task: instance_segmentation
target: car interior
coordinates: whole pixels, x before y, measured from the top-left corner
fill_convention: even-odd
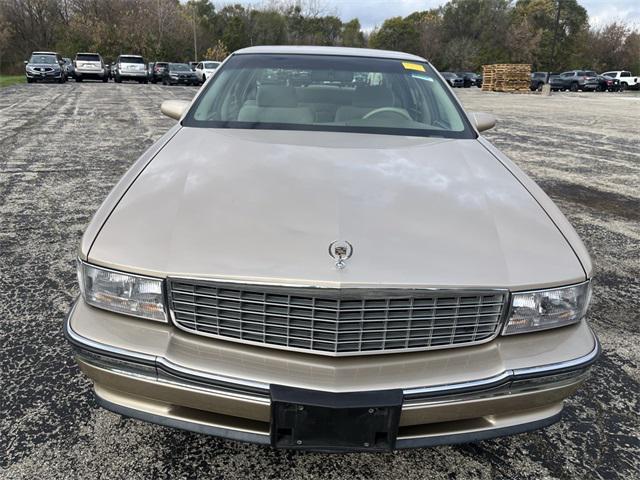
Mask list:
[[[363,126],[459,131],[464,130],[464,125],[442,82],[426,70],[360,71],[337,69],[305,69],[267,68],[239,69],[223,67],[208,91],[204,92],[195,111],[194,120],[251,124],[255,125],[266,124],[328,125]]]

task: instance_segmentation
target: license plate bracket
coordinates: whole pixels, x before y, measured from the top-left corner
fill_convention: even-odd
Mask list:
[[[321,451],[386,451],[394,449],[397,435],[403,398],[402,390],[391,390],[368,392],[335,393],[294,388],[277,385],[271,385],[271,443],[276,448],[299,449]]]

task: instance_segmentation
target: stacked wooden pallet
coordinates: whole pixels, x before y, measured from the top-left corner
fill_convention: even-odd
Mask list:
[[[483,79],[482,90],[485,91],[511,92],[524,90],[528,91],[530,84],[531,65],[527,64],[494,64],[483,66]]]

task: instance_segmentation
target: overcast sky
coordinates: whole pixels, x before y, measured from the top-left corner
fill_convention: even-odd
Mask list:
[[[325,6],[328,13],[335,13],[344,21],[357,17],[360,21],[364,29],[369,30],[382,23],[387,18],[395,16],[405,16],[417,10],[424,10],[442,5],[447,0],[311,0]],[[640,0],[577,0],[587,9],[591,24],[596,25],[606,23],[612,20],[619,20],[640,28]],[[217,6],[235,3],[260,5],[268,3],[263,0],[218,0],[214,2]]]

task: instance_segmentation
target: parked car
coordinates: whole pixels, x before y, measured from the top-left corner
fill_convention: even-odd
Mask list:
[[[463,79],[463,87],[468,88],[472,86],[476,86],[481,87],[482,85],[482,77],[474,72],[456,72],[457,76]]]
[[[607,91],[612,92],[616,92],[620,90],[620,84],[618,79],[607,75],[602,74],[604,75],[601,76],[605,79]]]
[[[464,80],[456,74],[451,72],[440,72],[443,77],[448,82],[451,87],[463,87],[464,83]]]
[[[109,78],[109,73],[105,68],[105,66],[101,56],[97,53],[77,53],[74,62],[74,77],[76,82],[81,82],[86,79],[91,79],[100,80],[107,83]]]
[[[550,74],[547,72],[531,72],[530,91],[540,91],[545,84],[549,82],[549,78]],[[558,74],[553,74],[556,75]]]
[[[62,57],[58,54],[54,52],[33,52],[29,60],[24,62],[25,66],[25,75],[28,83],[32,83],[42,81],[51,81],[61,83],[67,82],[67,77]]]
[[[597,76],[597,72],[582,70],[574,70],[565,72],[558,75],[552,75],[549,81],[552,90],[569,90],[573,92],[580,90],[585,90],[585,84]]]
[[[610,86],[611,78],[601,75],[597,75],[594,77],[589,77],[586,81],[584,85],[583,90],[588,91],[592,91],[601,92],[608,91]]]
[[[198,80],[201,84],[205,82],[207,78],[211,76],[219,66],[221,62],[209,61],[204,61],[197,64],[195,71],[196,76]]]
[[[164,73],[167,68],[169,64],[168,62],[154,62],[150,72],[150,81],[155,84],[156,83],[163,80]]]
[[[195,72],[191,70],[188,64],[180,63],[169,63],[163,73],[162,81],[163,85],[175,85],[179,84],[190,85],[198,85],[199,83]]]
[[[610,77],[619,80],[619,90],[623,91],[627,89],[631,89],[635,90],[640,88],[640,77],[633,76],[630,71],[610,71],[602,73],[602,75]]]
[[[63,57],[63,67],[65,71],[67,78],[67,79],[75,77],[74,76],[74,68],[73,61],[69,58]]]
[[[121,83],[124,80],[134,80],[140,83],[148,83],[147,74],[147,70],[145,62],[142,56],[136,55],[128,55],[120,55],[115,62],[115,67],[114,78],[117,83]]]
[[[99,405],[126,416],[195,431],[289,449],[378,452],[402,448],[468,442],[540,428],[560,419],[564,400],[583,383],[599,353],[599,342],[586,321],[593,269],[589,255],[573,228],[548,196],[525,173],[480,134],[496,124],[493,115],[466,112],[431,64],[416,55],[367,49],[281,46],[248,48],[233,53],[194,101],[168,100],[160,108],[168,116],[179,121],[130,168],[92,218],[77,252],[81,295],[65,319],[64,330],[83,372],[92,378]],[[307,70],[314,81],[294,87],[289,80]],[[367,71],[370,82],[355,87],[346,79]],[[278,70],[278,82],[263,81]]]

